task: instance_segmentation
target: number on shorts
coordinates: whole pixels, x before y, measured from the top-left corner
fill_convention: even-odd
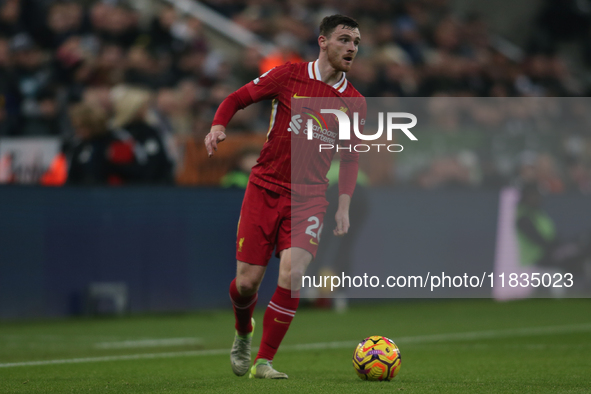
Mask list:
[[[318,218],[315,216],[311,216],[308,220],[308,222],[313,222],[312,224],[307,227],[305,233],[315,238],[318,238],[317,233],[313,230],[315,230],[320,226],[320,222]]]

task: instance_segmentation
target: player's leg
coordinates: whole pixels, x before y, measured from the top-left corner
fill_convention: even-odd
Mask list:
[[[245,193],[238,228],[236,245],[237,271],[236,278],[231,282],[229,291],[235,316],[235,323],[236,333],[230,356],[233,373],[239,376],[245,375],[250,367],[252,334],[254,330],[254,322],[252,316],[258,297],[258,290],[263,278],[267,265],[272,253],[280,220],[277,211],[273,209],[278,200],[278,195],[271,193],[264,189],[253,184],[249,184]]]
[[[287,375],[273,369],[272,361],[295,315],[299,302],[299,292],[301,285],[301,278],[313,257],[311,253],[303,249],[295,247],[286,249],[280,252],[280,268],[277,288],[265,312],[263,323],[263,335],[260,347],[250,377],[278,379],[286,379]]]
[[[256,357],[269,360],[273,360],[279,346],[288,330],[297,310],[299,303],[299,292],[301,285],[301,277],[312,260],[312,256],[309,252],[297,247],[293,247],[282,251],[281,253],[279,275],[277,288],[270,301],[266,310],[263,322],[263,336],[260,349]]]
[[[230,283],[230,298],[232,302],[236,321],[235,327],[238,335],[246,335],[252,332],[251,318],[258,298],[258,291],[267,267],[237,261],[237,271],[236,278]]]
[[[257,357],[251,372],[251,377],[272,378],[287,378],[286,374],[275,371],[270,363],[273,359],[295,315],[299,302],[299,293],[301,285],[301,280],[308,266],[316,254],[325,211],[327,204],[325,198],[321,197],[317,199],[307,200],[303,203],[291,201],[289,205],[289,210],[279,230],[277,248],[280,252],[280,269],[277,288],[265,312],[263,323],[263,336]]]
[[[235,324],[236,332],[231,352],[231,364],[233,372],[239,376],[244,376],[250,367],[251,355],[251,345],[254,329],[254,320],[252,317],[258,297],[258,290],[263,279],[266,267],[237,261],[237,274],[235,279],[231,282],[230,289],[230,297],[233,307],[235,318]]]

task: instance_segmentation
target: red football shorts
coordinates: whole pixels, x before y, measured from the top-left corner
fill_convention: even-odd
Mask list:
[[[292,247],[298,247],[310,252],[314,258],[317,252],[324,215],[328,204],[324,196],[301,200],[294,200],[249,182],[244,197],[238,226],[236,246],[237,250],[236,260],[256,265],[267,266],[274,249],[278,258],[282,250]]]

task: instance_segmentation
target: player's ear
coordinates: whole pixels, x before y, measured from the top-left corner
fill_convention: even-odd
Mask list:
[[[325,50],[327,45],[328,38],[322,35],[318,37],[318,43],[321,50]]]

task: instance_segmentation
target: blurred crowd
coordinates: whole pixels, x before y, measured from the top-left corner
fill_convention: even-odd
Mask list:
[[[353,69],[346,77],[367,97],[428,97],[432,96],[483,97],[578,96],[587,94],[587,84],[575,77],[554,49],[557,42],[574,38],[556,36],[560,28],[543,22],[552,11],[552,2],[540,10],[539,21],[523,31],[530,43],[520,55],[500,44],[483,18],[476,14],[460,15],[451,8],[449,0],[341,0],[274,1],[270,0],[205,0],[204,4],[271,43],[275,48],[270,54],[257,47],[242,48],[239,57],[230,56],[207,37],[202,21],[165,2],[112,0],[86,1],[60,0],[0,0],[0,136],[58,136],[64,140],[61,162],[66,163],[71,183],[173,183],[186,168],[187,151],[204,139],[218,104],[235,89],[280,63],[316,59],[318,52],[317,39],[319,22],[325,15],[341,13],[355,17],[360,23],[362,42]],[[504,163],[501,136],[486,157],[478,149],[469,154],[436,156],[419,167],[402,163],[379,182],[434,188],[444,184],[499,185],[528,173],[520,165]],[[516,154],[524,165],[534,163],[537,171],[550,166],[563,185],[571,185],[570,173],[577,173],[585,185],[590,175],[589,134],[580,133],[571,138],[562,134],[561,141],[582,145],[575,157],[566,155],[559,145],[540,151],[534,142]],[[266,133],[270,106],[260,105],[239,113],[231,125],[232,132]],[[578,17],[577,29],[591,31],[588,17]],[[442,173],[465,181],[437,181]],[[152,13],[136,8],[148,2],[155,7]],[[581,51],[587,51],[588,40],[581,40]],[[99,153],[101,165],[93,159]]]
[[[179,13],[172,5],[157,3],[158,11],[152,17],[142,14],[134,2],[106,0],[88,2],[61,0],[1,0],[0,8],[0,136],[58,136],[64,139],[64,154],[70,170],[83,163],[84,172],[96,171],[84,177],[82,183],[105,183],[105,179],[119,179],[114,183],[171,183],[174,179],[174,172],[184,140],[195,134],[200,127],[205,129],[219,103],[231,90],[226,84],[227,71],[223,59],[212,52],[199,19]],[[119,164],[111,161],[122,140],[130,149],[128,161],[136,167],[123,178],[105,167]],[[103,143],[112,139],[116,145]]]
[[[458,96],[567,96],[583,93],[584,89],[574,81],[562,59],[549,49],[551,39],[534,41],[540,45],[530,45],[531,51],[522,56],[499,44],[482,16],[477,14],[459,15],[448,0],[404,0],[394,1],[372,0],[363,1],[349,0],[338,1],[324,0],[292,1],[283,2],[268,0],[249,1],[243,0],[206,0],[205,3],[252,31],[277,45],[278,49],[276,55],[288,60],[294,57],[313,59],[317,56],[318,26],[323,16],[338,13],[354,16],[359,21],[362,38],[359,55],[348,77],[366,97],[395,96],[430,96],[435,95]],[[538,30],[535,25],[523,30],[524,35],[534,35]],[[563,6],[571,1],[558,2]]]
[[[401,108],[416,115],[422,121],[420,126],[415,127],[415,133],[421,136],[418,141],[404,144],[410,153],[400,156],[394,167],[394,176],[401,184],[430,190],[444,188],[475,188],[496,189],[508,185],[521,186],[534,183],[545,193],[558,193],[574,191],[591,194],[591,172],[588,164],[591,153],[591,118],[587,109],[591,106],[591,98],[574,98],[546,97],[540,98],[522,97],[500,98],[460,98],[432,97],[419,99],[405,99]]]

